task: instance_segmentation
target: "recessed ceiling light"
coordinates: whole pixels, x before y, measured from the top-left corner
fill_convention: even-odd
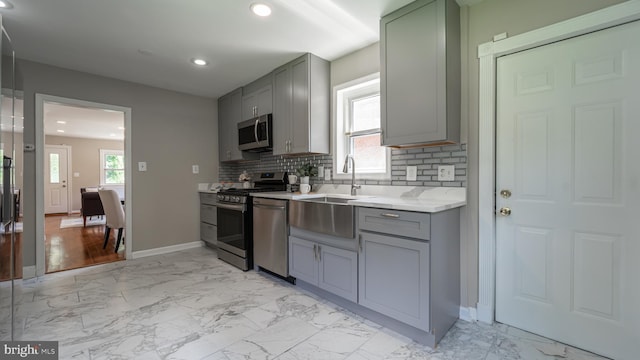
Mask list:
[[[59,129],[55,131],[59,132],[57,133],[63,133],[66,131]]]
[[[209,63],[207,61],[202,59],[196,58],[192,59],[191,58],[191,62],[196,65],[201,66],[205,66]]]
[[[0,8],[9,9],[13,8],[13,5],[7,1],[5,0],[0,0]]]
[[[255,3],[250,6],[251,11],[255,14],[262,17],[265,17],[270,15],[272,11],[270,7],[268,5],[261,3]]]
[[[56,123],[61,124],[66,124],[66,121],[65,121],[60,120],[56,121]]]

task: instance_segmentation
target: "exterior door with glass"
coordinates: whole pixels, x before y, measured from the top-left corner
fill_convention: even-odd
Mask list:
[[[68,176],[69,157],[70,149],[66,146],[57,146],[47,145],[45,151],[45,214],[58,213],[69,213],[68,207],[69,203],[68,196],[69,195]]]

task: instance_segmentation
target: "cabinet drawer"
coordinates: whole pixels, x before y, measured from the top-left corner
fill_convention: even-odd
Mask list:
[[[200,239],[209,243],[211,243],[215,245],[217,242],[217,226],[206,223],[201,222],[200,225]]]
[[[216,206],[209,205],[205,204],[201,204],[200,209],[200,221],[205,222],[213,225],[217,225],[217,210]]]
[[[359,229],[405,237],[427,240],[430,240],[430,215],[426,213],[422,213],[371,208],[359,208],[358,223]]]
[[[213,193],[200,193],[200,200],[201,204],[216,205],[217,201],[217,194]]]

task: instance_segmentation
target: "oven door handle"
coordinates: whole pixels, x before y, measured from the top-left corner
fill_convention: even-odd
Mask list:
[[[218,203],[215,205],[219,208],[237,211],[241,211],[243,212],[245,211],[245,207],[244,204],[237,204],[239,205],[231,204]]]

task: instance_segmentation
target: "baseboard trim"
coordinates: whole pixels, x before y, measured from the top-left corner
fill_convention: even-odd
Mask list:
[[[24,280],[34,278],[36,277],[36,266],[24,266],[23,269],[23,278]]]
[[[478,320],[477,316],[477,312],[476,308],[468,307],[462,307],[461,305],[459,313],[459,318],[466,321],[470,322],[474,322]]]
[[[178,251],[190,249],[204,246],[204,241],[196,241],[194,242],[186,243],[157,248],[147,250],[137,251],[132,252],[132,258],[135,259],[145,257],[170,253]]]
[[[494,309],[491,307],[478,303],[477,306],[477,320],[485,323],[492,324],[494,320]]]

